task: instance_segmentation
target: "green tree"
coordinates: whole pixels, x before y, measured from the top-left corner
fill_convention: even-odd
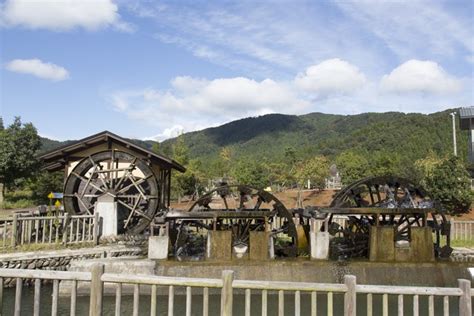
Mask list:
[[[160,143],[156,141],[152,144],[151,150],[155,153],[158,154],[160,154]]]
[[[375,176],[394,175],[399,174],[400,162],[400,156],[396,153],[385,151],[380,151],[372,154],[369,159],[371,175]]]
[[[340,154],[336,159],[336,165],[341,177],[343,184],[347,185],[355,181],[367,176],[369,173],[369,163],[366,157],[360,154],[356,153],[352,151],[347,151]]]
[[[458,157],[453,156],[443,160],[439,163],[435,163],[432,167],[427,167],[427,173],[424,180],[426,184],[426,189],[432,198],[442,203],[448,213],[452,215],[457,215],[469,212],[473,197],[470,182],[470,176],[462,162]]]
[[[238,184],[243,184],[255,187],[261,189],[265,188],[269,184],[266,177],[266,173],[265,169],[261,164],[256,161],[248,159],[238,161],[232,171],[233,177]]]
[[[42,171],[36,175],[29,185],[29,187],[32,192],[32,197],[36,203],[47,203],[48,199],[47,197],[50,192],[63,192],[64,173],[62,171],[52,172]]]
[[[298,190],[297,203],[297,207],[303,207],[302,202],[302,190],[306,182],[309,180],[313,186],[321,189],[324,188],[326,178],[329,176],[329,162],[327,158],[323,156],[316,156],[308,160],[303,161],[297,164],[295,172],[295,176],[297,183]]]
[[[35,156],[41,145],[39,136],[35,127],[30,123],[22,124],[21,119],[17,116],[13,123],[5,129],[0,129],[0,203],[3,203],[5,187],[10,188],[15,184],[26,178],[30,178],[34,172],[38,170],[38,161]]]

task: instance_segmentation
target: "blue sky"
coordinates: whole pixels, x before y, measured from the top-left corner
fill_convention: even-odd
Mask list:
[[[474,9],[472,1],[338,1],[241,1],[237,2],[72,0],[45,1],[8,0],[0,3],[1,56],[0,87],[1,116],[8,125],[15,116],[21,116],[23,121],[34,123],[41,135],[60,140],[81,138],[106,129],[127,137],[163,139],[180,133],[215,126],[238,118],[273,113],[301,114],[312,112],[351,114],[372,111],[397,111],[431,113],[447,108],[474,105]]]

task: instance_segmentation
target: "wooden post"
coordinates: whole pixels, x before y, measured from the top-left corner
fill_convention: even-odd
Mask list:
[[[232,289],[233,276],[234,272],[230,270],[225,270],[223,271],[222,272],[222,277],[223,285],[221,293],[221,316],[232,316],[233,298],[233,287]]]
[[[16,278],[16,290],[15,294],[14,311],[14,315],[16,316],[20,316],[21,314],[22,288],[22,279],[20,278]]]
[[[459,300],[459,315],[462,316],[472,316],[472,312],[471,293],[471,284],[469,280],[463,279],[458,279],[458,284],[463,293],[460,297]]]
[[[94,214],[93,227],[93,241],[94,245],[98,245],[99,238],[98,234],[99,235],[100,224],[99,215],[96,211]]]
[[[347,291],[344,296],[344,315],[349,316],[355,316],[356,314],[356,276],[350,275],[345,275],[344,278],[344,282],[347,287]]]
[[[65,213],[63,218],[62,233],[62,242],[65,246],[67,244],[68,230],[68,223],[69,225],[71,215],[69,213]]]
[[[11,245],[14,249],[16,246],[17,224],[18,220],[18,216],[15,212],[15,214],[13,214],[12,231],[12,234]]]
[[[104,265],[99,263],[92,265],[91,274],[91,282],[90,301],[90,305],[89,316],[102,316],[102,309],[103,287],[103,283],[101,279],[102,275],[104,272]]]

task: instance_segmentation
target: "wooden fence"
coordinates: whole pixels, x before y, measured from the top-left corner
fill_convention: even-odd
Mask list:
[[[474,241],[474,221],[461,221],[451,220],[451,239],[453,240],[457,240]]]
[[[16,214],[11,217],[0,219],[0,249],[14,248],[18,246],[32,244],[43,244],[60,243],[67,244],[90,243],[97,244],[99,229],[99,219],[98,214],[92,215],[72,215],[66,214],[54,216],[20,216]]]
[[[158,289],[165,289],[167,294],[168,315],[173,315],[175,304],[175,292],[177,288],[183,288],[185,292],[185,315],[191,315],[193,307],[193,295],[202,294],[202,315],[209,316],[209,305],[210,289],[220,292],[220,315],[228,316],[232,315],[235,292],[239,291],[244,293],[245,303],[241,314],[250,315],[252,300],[252,291],[261,295],[261,315],[268,316],[268,296],[274,293],[278,296],[278,315],[284,315],[285,294],[292,293],[294,298],[294,310],[291,315],[302,315],[301,300],[303,295],[311,299],[310,315],[317,315],[317,297],[321,295],[326,297],[326,315],[334,315],[334,304],[333,296],[338,294],[343,296],[343,310],[345,316],[356,316],[357,302],[366,299],[366,309],[363,314],[373,315],[373,295],[382,295],[382,316],[389,314],[389,296],[397,296],[397,315],[403,315],[409,296],[412,303],[409,307],[414,315],[420,315],[420,297],[428,297],[428,315],[435,315],[435,298],[441,298],[443,302],[443,315],[455,314],[462,316],[471,316],[474,291],[469,280],[458,279],[458,287],[449,288],[397,286],[361,285],[356,283],[356,276],[346,275],[342,284],[307,283],[297,282],[235,280],[233,271],[223,271],[220,279],[169,277],[150,275],[135,275],[104,273],[104,265],[98,263],[93,266],[90,272],[72,272],[8,269],[0,269],[0,311],[3,311],[3,278],[16,278],[16,285],[14,305],[14,315],[19,316],[26,302],[22,302],[23,283],[26,278],[34,281],[33,311],[33,315],[40,315],[40,311],[45,305],[41,303],[42,280],[53,280],[52,293],[51,315],[58,315],[59,282],[65,280],[72,282],[69,306],[70,315],[76,315],[78,282],[90,282],[89,303],[89,315],[95,316],[102,315],[104,283],[115,285],[115,315],[122,315],[122,285],[133,285],[133,298],[132,315],[140,315],[140,292],[144,287],[151,288],[150,303],[150,315],[156,315]],[[456,301],[454,309],[449,304]]]

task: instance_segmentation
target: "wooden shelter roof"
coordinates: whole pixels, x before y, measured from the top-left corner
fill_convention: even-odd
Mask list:
[[[65,164],[68,157],[71,157],[80,152],[92,147],[105,143],[111,144],[116,143],[149,158],[153,162],[166,168],[177,170],[184,173],[186,170],[182,165],[170,158],[158,154],[108,131],[104,131],[65,145],[45,153],[38,157],[41,160],[46,164],[45,169],[51,171],[59,170],[64,167]]]

